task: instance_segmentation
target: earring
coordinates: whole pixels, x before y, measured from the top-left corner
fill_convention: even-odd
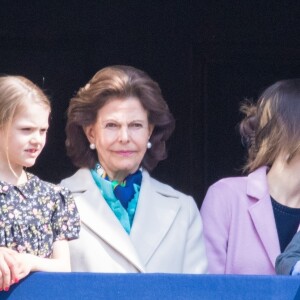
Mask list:
[[[152,146],[152,144],[149,140],[147,144],[147,149],[150,149]]]
[[[96,148],[95,144],[91,143],[89,146],[91,150],[95,150]]]

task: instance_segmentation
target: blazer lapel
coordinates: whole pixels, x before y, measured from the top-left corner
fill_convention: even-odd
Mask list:
[[[268,187],[266,176],[266,168],[261,168],[251,174],[256,173],[255,176],[249,175],[248,185],[247,189],[248,195],[259,200],[253,205],[249,208],[249,212],[258,235],[262,242],[269,258],[273,266],[275,267],[275,262],[276,258],[280,253],[280,248],[274,215],[270,197]]]
[[[168,189],[164,189],[162,184],[157,185],[154,180],[150,177],[148,173],[144,171],[138,205],[130,235],[130,237],[144,265],[146,265],[157,248],[166,235],[173,223],[180,208],[180,203],[178,199],[178,196],[175,190]]]
[[[85,182],[80,186],[79,181],[76,189],[82,191],[75,194],[76,204],[80,213],[81,222],[97,235],[100,238],[112,247],[117,251],[135,266],[135,268],[141,272],[145,271],[143,266],[129,237],[116,217],[106,202],[93,180],[89,172],[81,177],[81,182]]]

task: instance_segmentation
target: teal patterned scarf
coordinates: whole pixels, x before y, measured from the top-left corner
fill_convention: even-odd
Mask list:
[[[141,170],[129,175],[120,183],[116,181],[110,181],[104,170],[101,165],[97,162],[95,169],[91,169],[91,173],[105,200],[121,223],[124,229],[129,233],[131,228],[136,208],[139,195],[140,187],[142,179],[142,174]]]

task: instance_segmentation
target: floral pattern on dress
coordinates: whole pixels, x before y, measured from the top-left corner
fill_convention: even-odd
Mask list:
[[[60,240],[70,240],[78,238],[80,229],[80,218],[72,195],[70,191],[64,187],[43,181],[33,174],[27,173],[28,181],[24,184],[16,186],[0,180],[0,247],[7,247],[16,251],[28,253],[42,257],[51,257],[53,249],[53,242]]]

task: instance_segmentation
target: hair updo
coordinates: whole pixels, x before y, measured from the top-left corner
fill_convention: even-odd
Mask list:
[[[264,165],[271,167],[275,159],[281,154],[285,154],[288,162],[300,151],[300,79],[291,79],[277,82],[266,89],[259,98],[256,104],[250,101],[243,102],[239,110],[246,116],[241,122],[239,128],[243,144],[247,146],[248,154],[247,162],[244,167],[245,171],[251,172]]]

